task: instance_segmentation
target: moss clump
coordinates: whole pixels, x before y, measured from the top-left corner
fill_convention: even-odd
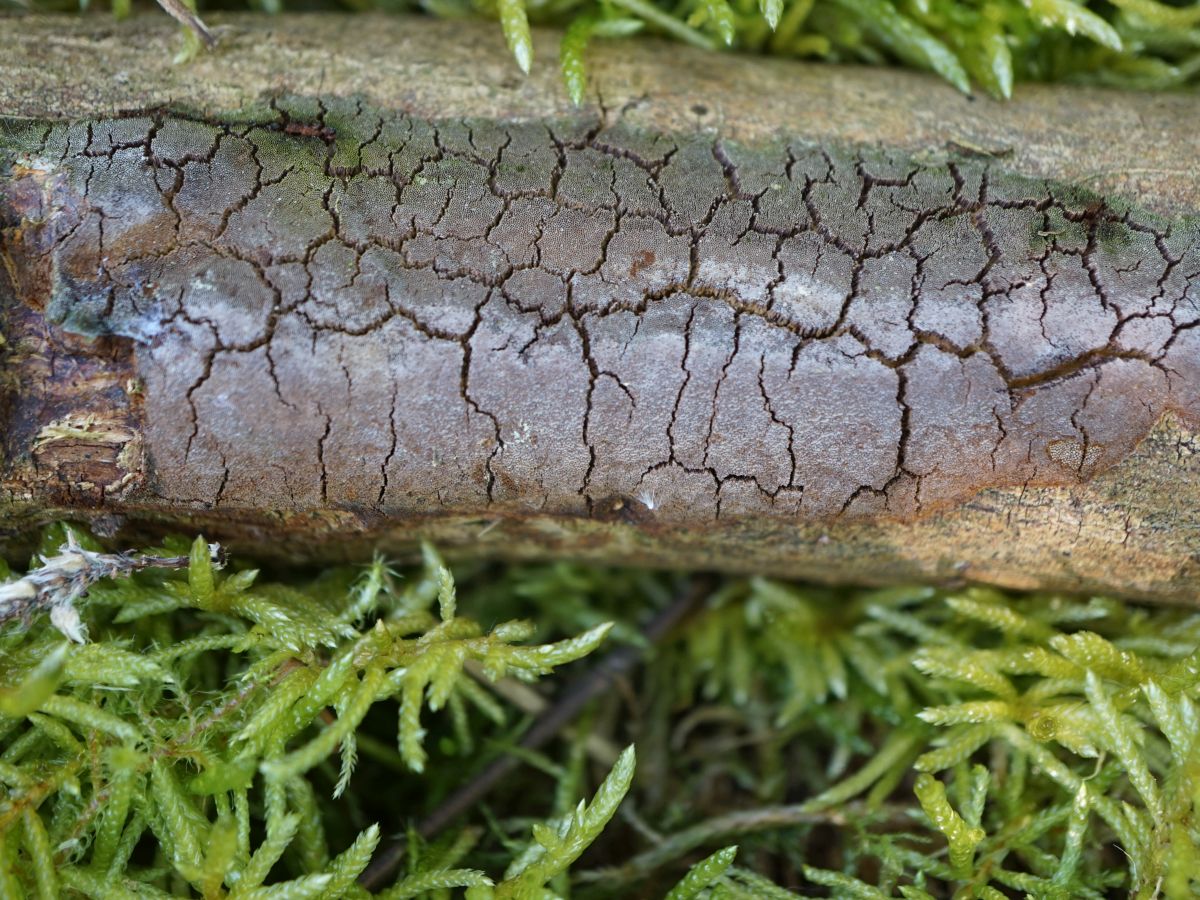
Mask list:
[[[265,578],[236,565],[215,573],[210,546],[171,541],[152,554],[191,557],[187,572],[151,567],[96,583],[74,604],[91,641],[71,644],[46,616],[0,632],[0,873],[4,896],[366,897],[356,878],[375,861],[404,859],[399,871],[370,879],[384,897],[792,897],[1192,897],[1200,886],[1200,613],[1100,599],[1008,595],[988,589],[828,590],[755,579],[720,582],[566,565],[462,568],[458,582],[431,549],[420,567],[400,573],[385,565]],[[648,657],[543,751],[517,746],[544,697],[519,684],[597,651],[602,642],[640,650]],[[413,826],[495,760],[513,754],[523,762],[460,822],[436,835]],[[664,639],[649,647],[640,623],[684,593],[696,596],[690,615]],[[42,552],[53,560],[65,541],[58,528],[48,531]],[[25,582],[0,569],[8,595]]]

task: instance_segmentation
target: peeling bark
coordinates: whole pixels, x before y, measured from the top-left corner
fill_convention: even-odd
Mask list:
[[[1173,602],[1193,600],[1200,575],[1200,193],[1191,128],[1198,100],[1036,90],[1006,107],[968,101],[916,76],[813,69],[731,59],[730,84],[751,72],[769,100],[747,100],[728,87],[678,88],[679,71],[715,63],[673,47],[670,67],[637,46],[623,73],[599,57],[596,105],[568,109],[553,82],[494,81],[486,95],[454,81],[462,25],[404,22],[412,57],[363,83],[346,75],[353,60],[376,61],[370,47],[325,20],[282,20],[251,46],[252,20],[228,20],[222,68],[183,75],[166,67],[161,35],[140,38],[139,71],[97,98],[69,79],[53,103],[0,77],[0,312],[4,337],[0,525],[9,535],[59,515],[82,519],[125,539],[183,523],[263,556],[354,556],[377,544],[397,553],[419,538],[505,556],[562,555],[873,582],[971,579],[1018,587],[1110,591]],[[1183,160],[1184,171],[1124,165],[1124,145],[1087,143],[1090,125],[1071,118],[1088,105],[1105,106],[1104,127],[1140,105],[1144,160]],[[101,42],[62,50],[97,83],[122,63],[121,48]],[[834,114],[819,122],[771,91],[800,77]],[[301,46],[294,75],[255,79],[259,54]],[[37,54],[57,52],[27,35],[4,65],[32,73]],[[481,31],[482,68],[505,66],[500,40]],[[29,20],[13,31],[70,27],[85,35],[97,26]],[[1067,129],[1056,155],[1038,149],[1056,124]],[[332,84],[311,85],[316,45]]]

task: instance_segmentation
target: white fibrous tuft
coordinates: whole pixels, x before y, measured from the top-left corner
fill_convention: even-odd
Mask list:
[[[75,643],[82,644],[87,642],[87,630],[77,610],[69,600],[53,606],[50,611],[50,621],[62,634]]]

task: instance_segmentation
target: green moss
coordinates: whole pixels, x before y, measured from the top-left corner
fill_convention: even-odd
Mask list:
[[[557,565],[463,568],[455,578],[430,549],[422,566],[401,573],[378,560],[367,567],[265,576],[236,565],[219,573],[207,544],[170,541],[155,554],[191,553],[187,572],[150,568],[115,581],[59,580],[38,569],[46,591],[89,590],[75,605],[92,640],[68,644],[47,617],[0,631],[0,873],[6,896],[360,897],[356,876],[402,841],[405,862],[382,893],[387,897],[574,897],[1003,897],[1194,896],[1200,843],[1200,613],[1093,598],[1006,594],[988,589],[829,590],[754,579],[708,584],[693,615],[544,752],[515,746],[539,700],[512,680],[537,678],[608,643],[649,649],[639,624],[651,613],[704,584],[691,578]],[[487,765],[510,752],[522,761],[481,805],[435,838],[410,828]],[[0,597],[21,595],[19,576],[0,568]],[[52,558],[65,538],[58,527],[47,532],[42,553]],[[69,614],[54,619],[79,637]],[[86,540],[74,552],[99,552]]]

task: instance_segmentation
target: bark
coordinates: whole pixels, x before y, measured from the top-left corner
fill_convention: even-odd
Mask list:
[[[400,19],[287,17],[218,19],[219,49],[184,67],[170,65],[172,27],[155,21],[11,19],[0,37],[0,312],[4,339],[0,524],[9,539],[45,520],[66,516],[128,541],[168,528],[198,529],[252,555],[315,559],[404,552],[422,537],[478,555],[561,556],[868,582],[976,580],[1015,587],[1107,592],[1174,602],[1193,601],[1200,578],[1200,194],[1194,133],[1198,98],[1028,87],[1009,105],[964,96],[919,75],[727,58],[647,42],[595,48],[592,103],[573,109],[557,83],[553,35],[539,35],[536,75],[519,79],[494,27]]]

